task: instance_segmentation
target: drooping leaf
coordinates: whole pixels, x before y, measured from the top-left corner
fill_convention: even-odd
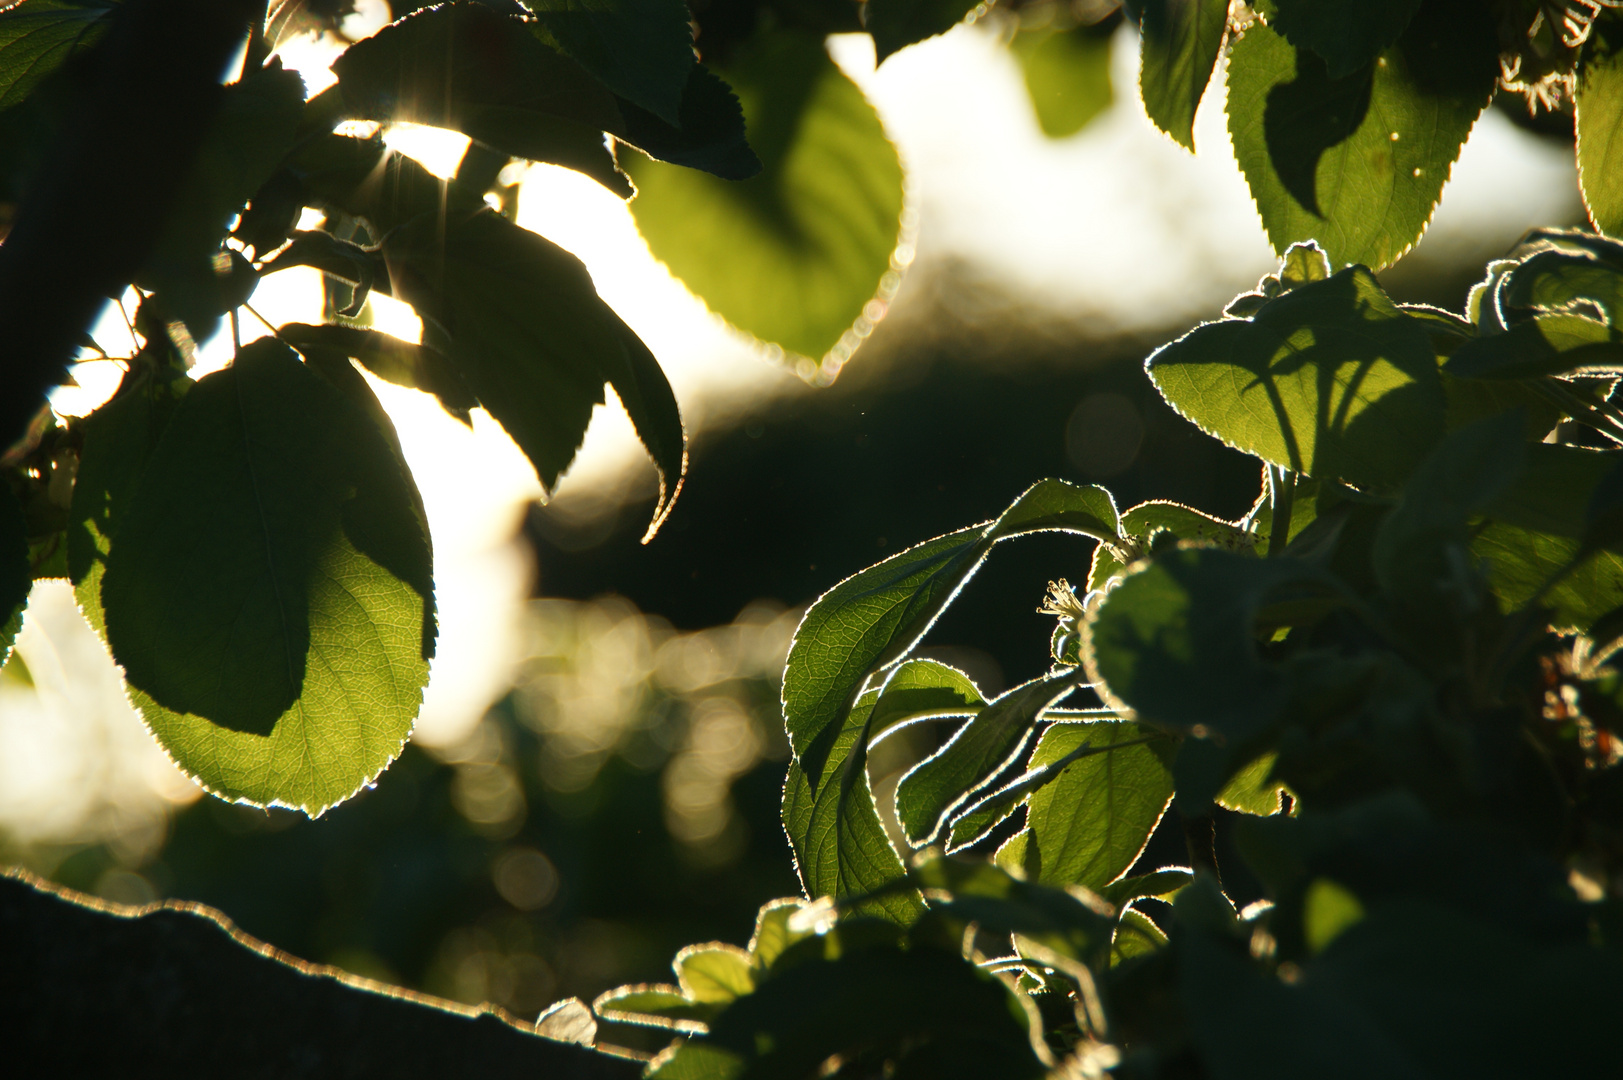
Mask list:
[[[1623,333],[1601,322],[1577,314],[1547,314],[1516,323],[1503,333],[1480,336],[1460,345],[1445,364],[1443,370],[1454,377],[1486,379],[1523,379],[1554,375],[1605,373],[1623,370]]]
[[[1442,429],[1445,404],[1434,353],[1422,326],[1394,306],[1365,268],[1352,266],[1323,281],[1298,287],[1269,302],[1249,320],[1228,319],[1202,326],[1154,353],[1145,364],[1154,383],[1172,406],[1209,433],[1272,464],[1318,478],[1338,478],[1376,490],[1396,488],[1427,453]]]
[[[225,89],[210,132],[187,174],[182,176],[161,236],[135,282],[160,294],[167,312],[185,322],[194,339],[201,342],[214,332],[221,314],[245,300],[243,289],[252,290],[252,271],[238,253],[220,253],[230,219],[266,181],[293,144],[304,102],[304,83],[296,72],[282,70],[276,61]]]
[[[913,877],[923,889],[931,890],[932,911],[996,933],[1012,933],[1085,965],[1098,962],[1108,945],[1114,920],[1108,909],[1090,903],[1074,893],[1025,881],[992,863],[936,855],[922,859],[913,871]]]
[[[1187,869],[1174,867],[1118,880],[1096,891],[1107,901],[1119,907],[1128,905],[1141,898],[1150,897],[1169,900],[1193,880],[1193,873]]]
[[[1143,0],[1140,22],[1141,60],[1140,91],[1147,113],[1154,124],[1186,149],[1193,150],[1193,122],[1226,34],[1228,6],[1223,0]]]
[[[466,217],[421,217],[390,234],[383,249],[398,291],[449,336],[449,351],[469,389],[525,451],[544,486],[551,490],[580,447],[594,405],[604,402],[603,384],[612,384],[660,475],[660,495],[647,540],[674,505],[686,468],[685,435],[673,393],[648,348],[598,296],[584,265],[571,254],[487,209]]]
[[[986,704],[980,691],[964,672],[937,661],[917,657],[898,665],[885,681],[869,725],[871,741],[877,742],[881,736],[923,717],[933,719],[955,716],[972,716]]]
[[[1483,10],[1468,0],[1433,0],[1424,4],[1397,42],[1351,74],[1334,79],[1319,55],[1294,47],[1271,26],[1254,23],[1234,45],[1229,64],[1229,127],[1237,157],[1275,249],[1282,252],[1292,243],[1316,238],[1334,265],[1363,264],[1378,270],[1396,261],[1417,241],[1429,221],[1460,148],[1494,89],[1498,72],[1496,31]]]
[[[830,744],[868,675],[905,657],[1001,539],[1038,531],[1069,531],[1103,539],[1115,539],[1116,513],[1108,492],[1095,486],[1085,487],[1047,479],[1029,488],[996,520],[957,531],[920,544],[846,579],[818,599],[797,629],[786,666],[782,694],[786,726],[795,755],[807,772],[814,789],[822,783]]]
[[[900,49],[951,29],[975,8],[975,0],[868,0],[864,12],[864,25],[874,41],[877,62],[882,63]]]
[[[1294,47],[1311,51],[1324,61],[1331,79],[1343,78],[1372,62],[1384,50],[1396,42],[1420,7],[1422,0],[1273,0],[1275,12],[1270,24]]]
[[[528,5],[541,28],[572,58],[616,94],[674,125],[680,124],[679,110],[687,80],[694,65],[691,17],[683,0],[535,0]]]
[[[815,361],[831,350],[860,316],[887,273],[900,230],[902,174],[898,158],[871,105],[828,56],[821,39],[790,32],[763,35],[737,51],[722,74],[740,97],[752,147],[761,160],[761,173],[737,183],[626,155],[621,159],[640,191],[630,208],[651,251],[718,314],[741,329]]]
[[[1601,19],[1585,48],[1575,99],[1577,154],[1580,182],[1589,217],[1597,229],[1615,238],[1623,237],[1623,27],[1613,20]]]
[[[114,0],[26,0],[0,11],[0,112],[23,102],[40,83],[72,56],[94,44],[106,30],[110,15],[118,9]]]
[[[1024,751],[1044,710],[1066,695],[1085,677],[1079,670],[1065,670],[1030,681],[1008,691],[972,717],[934,754],[907,772],[896,789],[896,810],[909,842],[917,847],[936,842],[947,823],[947,815],[967,802]]]
[[[27,602],[33,579],[27,535],[27,527],[20,504],[4,479],[0,477],[0,666],[9,659],[14,637],[20,628],[20,614]]]
[[[781,816],[795,856],[796,868],[808,898],[830,896],[840,902],[889,888],[906,876],[904,868],[879,819],[866,771],[866,731],[878,691],[869,691],[851,711],[828,752],[826,777],[814,790],[800,761],[792,761],[786,778]],[[884,895],[855,907],[858,912],[886,918],[906,926],[924,909],[916,891],[890,889]]]
[[[225,798],[298,807],[315,816],[353,794],[399,754],[418,710],[434,639],[431,558],[405,475],[376,425],[280,342],[265,338],[243,349],[232,367],[202,379],[185,395],[127,504],[111,503],[120,512],[101,588],[109,643],[126,671],[134,703],[170,755],[205,787]]]
[[[1279,813],[1282,807],[1282,795],[1285,785],[1271,777],[1276,754],[1266,754],[1235,774],[1225,787],[1217,794],[1215,801],[1225,809],[1260,816],[1267,816]]]
[[[1136,744],[1082,756],[1066,767],[1059,777],[1033,793],[1028,801],[1027,828],[1019,861],[1030,880],[1056,886],[1081,885],[1098,892],[1132,866],[1143,849],[1172,796],[1172,778],[1157,748],[1139,741],[1147,732],[1131,722],[1106,721],[1094,723],[1055,723],[1044,734],[1031,759],[1034,768],[1068,756],[1084,743],[1095,751],[1131,742]]]
[[[952,853],[977,842],[1020,807],[1032,793],[1058,778],[1066,767],[1079,758],[1098,751],[1084,742],[1066,755],[1027,770],[965,808],[954,809],[950,815],[951,827],[947,843],[948,852]]]
[[[1042,131],[1050,138],[1066,138],[1082,130],[1087,124],[1111,105],[1113,98],[1109,69],[1113,37],[1092,27],[1082,26],[1059,30],[1045,29],[1019,33],[1010,44],[1020,64],[1027,90]]]
[[[1111,961],[1112,966],[1133,958],[1155,952],[1166,944],[1167,936],[1151,919],[1135,909],[1130,909],[1124,913],[1118,925],[1112,942]]]

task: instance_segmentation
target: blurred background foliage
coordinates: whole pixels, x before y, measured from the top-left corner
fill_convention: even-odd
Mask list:
[[[1161,147],[1130,89],[1132,31],[1075,17],[1010,28],[965,26],[889,64],[893,83],[861,78],[909,169],[912,266],[838,383],[820,390],[757,378],[721,406],[689,410],[693,457],[681,505],[652,546],[638,546],[653,495],[645,478],[624,475],[528,508],[517,531],[535,579],[517,622],[519,660],[492,708],[451,739],[415,741],[368,793],[316,820],[199,798],[129,715],[110,669],[92,677],[98,648],[64,591],[39,585],[17,653],[0,674],[0,858],[116,901],[188,898],[218,907],[250,933],[299,956],[470,1003],[490,1001],[529,1016],[558,998],[668,977],[670,955],[692,941],[746,941],[758,906],[798,889],[777,811],[788,754],[778,704],[778,677],[798,615],[820,591],[883,556],[997,511],[1036,477],[1107,482],[1121,506],[1166,497],[1237,517],[1258,493],[1256,467],[1174,415],[1142,375],[1142,356],[1192,324],[1212,290],[1243,290],[1272,262],[1243,198],[1218,213],[1181,197],[1202,183],[1194,172],[1110,202],[1042,188],[1047,222],[1116,286],[1064,279],[1064,260],[1020,243],[1044,219],[1020,218],[1039,167],[1155,176]],[[1039,673],[1053,622],[1035,611],[1052,577],[1084,577],[1089,541],[1045,535],[992,562],[933,634],[934,654],[967,670],[991,693]],[[896,87],[955,79],[953,63],[1014,39],[1006,82],[1031,94],[1023,118],[990,92],[1005,121],[1050,140],[1063,159],[1028,156],[995,192],[940,183],[945,151],[996,161],[995,127],[954,132],[953,100],[938,101],[935,135],[908,126],[925,108]],[[1382,279],[1396,298],[1459,306],[1484,257],[1508,247],[1521,227],[1576,213],[1569,135],[1556,191],[1535,168],[1517,221],[1499,204],[1441,222],[1414,257]],[[881,800],[907,765],[931,749],[917,732],[871,765]],[[1168,238],[1110,232],[1111,218],[1151,204]],[[1009,214],[1002,256],[963,241],[966,220],[978,212],[994,232]],[[1119,155],[1120,124],[1152,146],[1138,166]],[[1258,233],[1251,250],[1224,246],[1235,229]],[[1494,116],[1493,138],[1534,140]],[[942,49],[936,77],[910,55]],[[65,746],[93,749],[51,772]],[[1478,167],[1491,175],[1533,142]],[[1086,85],[1055,87],[1062,70]]]

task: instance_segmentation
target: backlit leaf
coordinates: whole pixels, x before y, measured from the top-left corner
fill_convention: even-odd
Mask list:
[[[539,23],[564,51],[612,91],[674,125],[679,123],[679,107],[694,60],[690,15],[683,0],[533,0],[528,5]]]
[[[906,46],[947,31],[961,21],[976,5],[976,0],[867,0],[864,15],[864,26],[873,38],[877,61],[881,63],[890,56]]]
[[[1173,781],[1159,747],[1142,743],[1080,758],[1064,770],[1060,777],[1034,793],[1028,803],[1028,832],[1024,861],[1030,879],[1052,885],[1080,885],[1099,891],[1133,866],[1172,798]],[[1151,732],[1128,720],[1090,723],[1056,723],[1047,729],[1032,756],[1033,767],[1063,757],[1084,742],[1097,749],[1138,740]]]
[[[1433,349],[1421,325],[1395,307],[1366,269],[1352,266],[1323,281],[1297,287],[1265,305],[1250,320],[1228,319],[1202,326],[1154,353],[1146,363],[1153,382],[1172,406],[1207,432],[1274,465],[1318,478],[1337,478],[1378,490],[1399,486],[1442,431],[1445,403]]]
[[[1193,122],[1223,42],[1229,6],[1224,0],[1143,0],[1140,24],[1141,59],[1140,88],[1146,111],[1154,124],[1185,148],[1193,150]]]
[[[398,755],[418,711],[434,639],[431,560],[408,481],[376,425],[280,342],[264,339],[241,350],[234,366],[201,379],[181,402],[116,526],[101,590],[108,638],[146,722],[177,763],[208,789],[227,799],[298,807],[315,816],[352,795]]]
[[[1295,47],[1310,50],[1326,62],[1330,78],[1339,78],[1352,73],[1375,59],[1380,52],[1396,42],[1420,7],[1422,0],[1273,0],[1275,11],[1270,25]]]
[[[640,191],[630,208],[651,251],[715,312],[739,328],[800,355],[819,360],[837,344],[879,288],[899,236],[903,172],[871,104],[830,59],[820,39],[791,32],[762,35],[738,50],[722,73],[741,100],[751,144],[763,165],[759,174],[737,183],[623,154],[621,161]]]
[[[1078,132],[1113,103],[1109,69],[1113,37],[1092,27],[1081,26],[1068,29],[1027,31],[1018,34],[1010,45],[1021,66],[1026,87],[1042,132],[1051,138],[1065,138]]]
[[[27,0],[0,11],[0,111],[11,108],[26,99],[38,84],[56,70],[71,56],[93,45],[106,30],[110,15],[118,9],[114,0]]]
[[[1590,218],[1599,230],[1615,238],[1623,238],[1623,27],[1613,20],[1599,20],[1584,53],[1575,100],[1578,167],[1581,187]]]
[[[1487,379],[1522,379],[1549,376],[1623,371],[1623,334],[1603,323],[1577,314],[1546,314],[1514,324],[1504,333],[1482,335],[1459,346],[1444,365],[1444,371],[1453,377]]]
[[[1430,219],[1461,146],[1494,90],[1498,69],[1495,31],[1479,6],[1464,0],[1439,0],[1424,5],[1398,41],[1375,59],[1340,79],[1331,76],[1319,55],[1294,47],[1269,26],[1255,22],[1234,45],[1228,68],[1228,125],[1238,159],[1276,252],[1302,240],[1317,239],[1336,267],[1356,262],[1378,270],[1396,261],[1417,241]]]

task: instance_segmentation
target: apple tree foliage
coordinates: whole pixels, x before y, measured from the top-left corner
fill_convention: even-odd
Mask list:
[[[10,430],[0,504],[0,641],[10,647],[32,579],[66,576],[121,666],[148,727],[181,766],[220,797],[322,813],[374,779],[408,738],[434,649],[429,529],[397,439],[361,371],[433,394],[456,417],[483,407],[511,433],[549,489],[570,463],[608,386],[625,406],[662,479],[651,535],[675,501],[687,463],[681,417],[658,363],[567,252],[514,224],[501,173],[515,159],[575,168],[625,198],[651,250],[721,316],[792,355],[843,358],[892,267],[903,201],[901,164],[869,102],[828,57],[829,33],[868,33],[879,61],[968,17],[997,21],[1051,137],[1078,131],[1109,102],[1108,60],[1124,20],[1138,31],[1141,99],[1154,125],[1192,149],[1195,114],[1221,70],[1230,138],[1281,266],[1213,319],[1152,353],[1146,373],[1169,404],[1211,436],[1258,459],[1263,494],[1239,521],[1164,501],[1121,508],[1107,489],[1041,480],[996,517],[920,544],[834,585],[804,617],[783,675],[783,715],[792,751],[781,811],[806,896],[764,907],[750,946],[699,945],[677,955],[674,983],[620,988],[594,1003],[600,1020],[670,1029],[649,1077],[1202,1077],[1575,1075],[1611,1065],[1623,971],[1623,410],[1613,398],[1623,353],[1623,10],[1611,0],[1148,0],[1069,4],[938,0],[464,0],[413,8],[336,60],[336,85],[313,96],[274,57],[278,38],[335,14],[292,0],[239,27],[248,47],[170,178],[171,206],[106,296],[136,288],[135,351],[118,394],[89,417]],[[1594,231],[1540,230],[1493,264],[1459,313],[1393,301],[1377,277],[1420,239],[1467,135],[1497,93],[1573,115],[1579,181]],[[56,131],[107,47],[164,0],[24,0],[0,11],[0,184],[20,208],[10,248],[23,251]],[[1042,609],[1057,619],[1046,673],[996,696],[918,650],[929,629],[1000,545],[1043,531],[1091,541],[1091,563],[1057,569]],[[193,380],[192,344],[242,320],[260,278],[292,267],[317,267],[332,285],[328,315],[240,345],[229,368]],[[472,141],[455,177],[442,183],[378,136],[402,121],[454,129]],[[916,724],[940,734],[881,806],[867,768],[875,743]],[[1212,842],[1215,808],[1237,816],[1236,850],[1268,899],[1235,910]],[[373,290],[408,302],[424,320],[420,343],[388,338],[357,318]],[[1187,865],[1141,865],[1148,840],[1169,815],[1187,837]]]

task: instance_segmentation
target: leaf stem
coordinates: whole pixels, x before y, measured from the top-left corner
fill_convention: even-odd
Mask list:
[[[1270,465],[1268,470],[1272,516],[1267,555],[1273,557],[1282,554],[1289,541],[1295,482],[1295,474],[1287,469]]]

